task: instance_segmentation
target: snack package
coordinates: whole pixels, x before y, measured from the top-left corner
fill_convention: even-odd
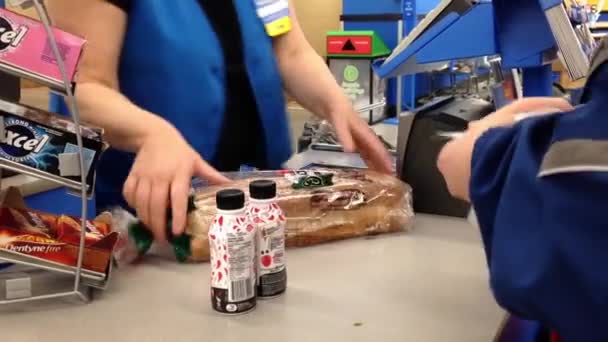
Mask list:
[[[80,219],[68,216],[59,216],[31,210],[18,205],[12,206],[4,201],[0,207],[0,253],[6,253],[10,256],[28,257],[27,261],[31,263],[48,262],[72,267],[76,266],[80,241]],[[105,275],[110,265],[114,248],[118,240],[118,233],[111,231],[109,217],[103,215],[95,220],[87,220],[87,228],[83,266],[86,271],[93,272],[99,275]]]
[[[68,118],[19,104],[6,101],[0,99],[0,124],[4,125],[4,136],[0,136],[0,156],[12,162],[20,164],[34,170],[50,174],[55,177],[78,183],[80,182],[80,169],[78,159],[74,157],[78,150],[75,124]],[[103,141],[103,133],[101,129],[92,128],[81,125],[81,133],[83,140],[86,179],[89,189],[93,189],[95,169],[101,154],[106,147]],[[73,157],[64,160],[63,156],[69,156]]]
[[[81,222],[80,218],[65,215],[61,215],[55,223],[57,239],[63,242],[79,245],[81,237]],[[87,220],[86,223],[85,242],[85,246],[90,246],[98,242],[111,233],[110,224],[104,222]]]
[[[48,42],[46,32],[42,22],[20,15],[8,10],[0,8],[0,62],[19,70],[37,77],[47,82],[62,85],[63,81],[54,55]],[[69,77],[70,81],[74,83],[77,68],[86,40],[58,29],[54,28],[53,31]]]
[[[300,171],[244,172],[224,174],[236,181],[224,187],[208,186],[202,181],[195,183],[188,219],[186,234],[176,240],[171,240],[171,248],[175,251],[178,245],[184,253],[177,258],[181,261],[200,262],[209,261],[209,246],[207,233],[216,212],[215,197],[216,192],[224,188],[237,188],[247,192],[250,181],[260,179],[270,179],[277,182],[278,204],[284,212],[287,220],[286,231],[286,247],[299,247],[364,236],[395,232],[408,231],[413,225],[414,213],[412,207],[411,189],[408,185],[393,177],[366,170],[317,170]],[[123,212],[124,216],[129,218],[114,224],[116,230],[123,232],[122,236],[129,236],[129,242],[122,245],[131,246],[128,252],[118,252],[132,257],[126,263],[131,261],[151,250],[152,240],[150,235],[141,240],[143,226],[132,216]],[[121,216],[114,212],[115,219]]]

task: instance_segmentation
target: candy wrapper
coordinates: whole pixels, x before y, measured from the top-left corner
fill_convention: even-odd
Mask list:
[[[45,265],[51,264],[75,267],[77,263],[81,232],[80,218],[62,215],[54,215],[33,210],[25,207],[18,191],[14,187],[7,191],[12,194],[13,198],[18,198],[17,202],[4,199],[0,207],[0,253],[5,257],[17,257],[26,260],[31,263]],[[99,278],[104,278],[109,269],[112,258],[113,249],[118,240],[118,234],[112,231],[110,224],[112,219],[107,215],[103,215],[94,220],[90,220],[86,222],[85,248],[83,266],[86,275],[94,274]]]
[[[73,183],[80,183],[80,165],[77,158],[63,158],[64,156],[75,157],[78,150],[76,128],[73,122],[68,118],[34,108],[0,99],[0,127],[4,127],[3,134],[0,138],[0,157],[13,163],[17,163],[34,171],[46,173],[53,177]],[[101,129],[89,127],[82,125],[80,130],[83,141],[83,152],[86,180],[89,190],[93,190],[96,166],[103,150],[107,147],[103,140],[103,133]]]
[[[170,245],[175,252],[178,245],[185,252],[178,257],[179,261],[200,262],[209,261],[209,247],[207,233],[216,212],[215,197],[216,192],[224,188],[237,188],[247,192],[249,182],[258,179],[269,179],[277,182],[278,204],[283,210],[287,219],[286,230],[286,246],[291,247],[302,247],[351,238],[388,233],[408,231],[413,225],[414,213],[412,207],[411,189],[408,185],[393,177],[366,170],[316,170],[301,171],[245,172],[224,174],[235,181],[225,187],[207,186],[203,181],[195,183],[188,218],[186,233],[178,240],[172,239]],[[137,248],[137,246],[152,244],[151,236],[140,235],[143,228],[136,219],[122,212],[131,219],[116,225],[116,229],[128,232],[130,251],[126,247],[121,253],[132,256],[141,256],[153,247]],[[120,215],[114,213],[115,219]],[[136,259],[132,257],[126,262]]]
[[[17,14],[5,9],[0,9],[0,62],[8,65],[22,72],[30,74],[50,83],[62,85],[63,81],[54,55],[48,42],[46,32],[42,23],[31,18]],[[69,81],[75,81],[78,64],[86,41],[84,39],[58,29],[54,28],[53,32],[63,59]]]

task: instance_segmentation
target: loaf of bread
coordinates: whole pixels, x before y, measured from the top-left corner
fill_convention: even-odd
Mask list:
[[[411,189],[408,185],[393,177],[365,170],[309,170],[305,171],[293,171],[241,173],[230,175],[236,180],[227,187],[240,189],[247,192],[250,181],[257,179],[270,179],[277,182],[278,202],[287,217],[286,242],[288,247],[301,247],[356,237],[409,230],[413,223],[413,213],[411,199]],[[209,245],[207,239],[207,232],[216,213],[215,193],[225,187],[199,185],[194,189],[194,202],[196,209],[189,214],[187,232],[191,237],[191,254],[189,261],[199,262],[209,260]]]

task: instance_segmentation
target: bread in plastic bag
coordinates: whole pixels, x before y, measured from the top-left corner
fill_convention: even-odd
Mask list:
[[[215,214],[215,193],[225,187],[238,188],[247,192],[249,182],[256,179],[271,179],[277,183],[278,203],[285,213],[287,221],[286,232],[286,243],[288,247],[300,247],[357,237],[411,230],[414,216],[412,206],[411,187],[394,177],[366,170],[318,170],[255,172],[226,174],[236,182],[224,187],[197,185],[194,190],[194,201],[196,209],[190,216],[187,233],[193,237],[192,248],[194,261],[204,261],[208,260],[207,232]]]
[[[317,169],[302,171],[272,171],[224,173],[235,182],[225,186],[207,186],[203,180],[195,183],[190,201],[186,234],[182,237],[170,237],[170,250],[151,247],[152,235],[146,231],[131,217],[128,225],[116,224],[117,229],[129,227],[124,235],[136,240],[124,246],[137,246],[139,256],[148,253],[167,255],[175,254],[179,262],[204,262],[209,260],[208,230],[216,214],[215,194],[221,189],[230,188],[238,188],[248,194],[248,186],[251,181],[259,179],[269,179],[277,182],[278,203],[284,211],[287,220],[286,231],[286,247],[302,247],[351,238],[410,230],[413,225],[414,213],[412,207],[411,187],[394,177],[366,170]],[[119,260],[119,264],[130,263],[134,258]]]

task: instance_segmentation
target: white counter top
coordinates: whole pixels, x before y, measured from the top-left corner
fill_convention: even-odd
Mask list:
[[[89,305],[51,302],[38,307],[0,307],[0,330],[3,341],[19,342],[40,341],[142,341],[220,341],[224,342],[283,341],[295,342],[306,341],[356,341],[487,342],[492,340],[504,315],[495,303],[490,293],[484,255],[477,231],[464,220],[419,216],[414,232],[291,250],[288,255],[289,290],[285,296],[271,301],[262,301],[254,312],[236,317],[222,316],[211,311],[209,300],[208,264],[180,265],[151,258],[144,264],[117,272],[109,289]]]

